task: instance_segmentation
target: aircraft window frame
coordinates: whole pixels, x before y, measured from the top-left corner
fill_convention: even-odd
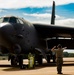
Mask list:
[[[19,18],[16,19],[18,20],[20,24],[24,24],[24,22]]]
[[[1,24],[3,22],[3,18],[1,16],[0,21]]]
[[[18,25],[20,23],[17,17],[16,20]]]

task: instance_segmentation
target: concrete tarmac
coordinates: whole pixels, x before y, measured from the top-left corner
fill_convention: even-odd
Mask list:
[[[10,62],[9,62],[6,60],[0,60],[0,71],[0,75],[57,75],[56,66],[56,65],[52,63],[48,64],[47,65],[45,59],[43,65],[39,66],[36,66],[35,69],[29,69],[25,68],[27,69],[22,69],[22,70],[18,67],[10,67]],[[63,74],[61,75],[74,75],[74,58],[64,58],[63,71],[62,69]],[[29,61],[26,60],[26,61],[23,62],[27,64],[27,62]],[[6,66],[1,66],[2,65],[8,65]],[[59,73],[59,75],[60,75],[60,74]]]

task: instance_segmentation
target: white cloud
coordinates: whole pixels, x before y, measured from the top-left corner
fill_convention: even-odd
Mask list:
[[[8,12],[6,10],[0,9],[0,13],[4,12]]]
[[[58,20],[55,20],[55,25],[62,26],[74,27],[74,19],[62,19]],[[51,20],[49,19],[45,20],[47,19],[42,19],[44,20],[33,20],[32,23],[39,23],[46,24],[50,24]]]
[[[33,14],[29,14],[23,13],[24,17],[28,17],[29,21],[33,22],[34,23],[39,23],[50,24],[51,20],[51,14],[46,13],[44,14],[36,14],[38,13]],[[67,26],[74,27],[74,18],[67,18],[57,15],[56,14],[55,23],[56,25],[65,26]]]
[[[38,14],[38,13],[31,14],[23,13],[24,16],[32,17],[40,19],[40,18],[45,19],[51,18],[51,14],[46,13],[42,14]],[[57,20],[58,19],[64,18],[65,17],[61,17],[57,15],[55,15]]]
[[[13,1],[9,0],[0,0],[0,8],[17,8],[30,7],[47,7],[52,6],[52,4],[53,0],[11,0]],[[70,3],[74,3],[74,0],[54,0],[56,3],[56,5],[66,4]]]
[[[50,18],[51,16],[52,15],[47,13],[41,14],[36,14],[38,13],[31,14],[23,13],[24,16],[34,17],[40,19],[41,18],[45,19],[46,18]]]
[[[56,20],[56,25],[68,26],[73,27],[74,27],[74,18],[66,18],[68,19],[64,19]]]

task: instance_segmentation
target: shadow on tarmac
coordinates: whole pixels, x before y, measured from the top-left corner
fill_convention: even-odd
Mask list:
[[[21,69],[17,67],[10,67],[8,68],[2,70],[4,71],[20,71]]]
[[[61,75],[72,75],[70,74],[58,74]]]
[[[41,68],[44,68],[47,67],[47,66],[42,66],[42,65],[36,65],[35,68],[28,68],[28,65],[23,65],[23,69],[20,69],[20,67],[19,66],[16,66],[16,67],[8,67],[6,69],[3,69],[3,71],[21,71],[21,70],[27,71],[27,70],[36,70],[36,69],[41,69]],[[48,66],[49,67],[49,66]]]
[[[41,65],[36,65],[36,67],[52,67],[56,66],[56,63],[44,63]],[[5,65],[1,64],[0,63],[0,67],[12,67],[11,65],[7,65],[3,64]],[[68,64],[63,64],[63,66],[74,66],[74,63],[70,63]],[[23,66],[27,66],[29,65],[25,65]],[[20,66],[15,66],[18,67]]]
[[[30,70],[34,70],[43,68],[47,67],[51,67],[49,68],[57,66],[56,65],[56,63],[45,63],[41,65],[36,65],[35,68],[31,69],[28,68],[28,65],[23,65],[23,69],[19,69],[21,68],[19,66],[13,67],[10,66],[12,65],[0,65],[0,67],[6,67],[8,68],[2,70],[5,71],[18,71],[25,70],[23,71]],[[74,66],[74,64],[63,64],[63,66]],[[64,75],[71,75],[69,74],[61,74]]]
[[[23,71],[32,70],[39,69],[41,67],[37,67],[33,69],[21,69],[17,67],[16,68],[12,67],[5,69],[2,70],[5,71],[18,71],[25,70]],[[57,74],[60,75],[73,75],[71,74]]]

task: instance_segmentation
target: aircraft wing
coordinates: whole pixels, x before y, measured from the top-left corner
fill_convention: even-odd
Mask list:
[[[74,27],[68,27],[62,26],[50,25],[38,24],[34,24],[34,25],[36,29],[38,34],[41,38],[42,39],[50,38],[51,39],[47,41],[48,43],[48,47],[51,48],[55,45],[58,45],[59,43],[62,44],[63,48],[65,46],[67,46],[68,49],[74,49]],[[64,39],[59,39],[59,38],[63,38]],[[56,37],[55,38],[55,39],[52,38]]]
[[[37,31],[41,38],[46,38],[59,37],[70,38],[74,38],[74,27],[68,27],[62,26],[50,25],[38,24],[34,24],[35,27]]]

